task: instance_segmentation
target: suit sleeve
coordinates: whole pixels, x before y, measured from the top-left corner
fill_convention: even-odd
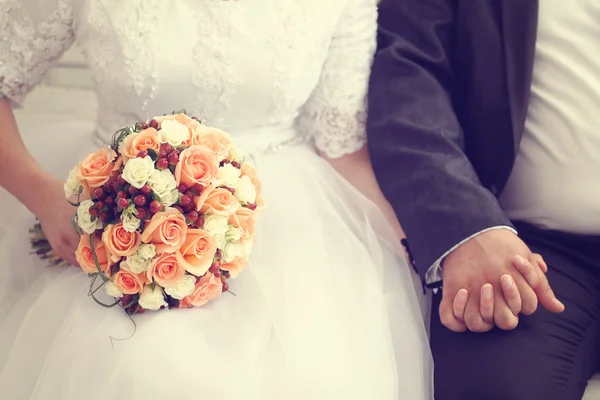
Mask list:
[[[370,85],[368,123],[367,128],[369,149],[379,184],[393,207],[407,235],[413,259],[423,280],[444,254],[469,237],[493,227],[512,225],[500,207],[494,195],[480,183],[478,176],[465,153],[464,133],[453,107],[453,87],[461,83],[454,79],[452,67],[457,0],[382,0],[379,6],[379,23],[378,50],[375,56]]]

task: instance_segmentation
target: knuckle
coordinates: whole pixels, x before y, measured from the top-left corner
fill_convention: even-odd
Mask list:
[[[499,328],[506,331],[515,329],[518,325],[519,321],[518,318],[514,317],[512,318],[507,318],[502,320],[497,323],[498,328]]]

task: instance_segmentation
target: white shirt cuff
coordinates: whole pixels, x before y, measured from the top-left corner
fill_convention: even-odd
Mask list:
[[[425,280],[426,284],[434,284],[438,282],[442,281],[442,262],[446,256],[447,256],[457,248],[468,241],[477,236],[483,233],[494,230],[502,229],[506,229],[511,231],[516,234],[517,234],[516,230],[509,226],[497,226],[488,228],[474,234],[460,242],[450,249],[439,258],[428,270],[425,275]],[[438,290],[435,288],[434,292]]]

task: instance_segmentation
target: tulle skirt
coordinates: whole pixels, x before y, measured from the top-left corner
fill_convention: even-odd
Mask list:
[[[130,319],[120,308],[103,308],[88,297],[89,279],[77,268],[49,268],[31,254],[27,233],[35,218],[6,193],[0,193],[0,397],[13,400],[152,399],[278,399],[349,399],[406,400],[432,399],[432,363],[424,321],[428,305],[388,222],[374,205],[354,189],[308,147],[295,146],[271,155],[256,155],[256,165],[262,181],[268,208],[261,214],[257,228],[257,240],[247,270],[230,284],[231,291],[202,308],[143,313]],[[49,170],[62,177],[78,161],[95,147],[90,137],[91,122],[40,114],[20,120],[22,133],[32,153]]]

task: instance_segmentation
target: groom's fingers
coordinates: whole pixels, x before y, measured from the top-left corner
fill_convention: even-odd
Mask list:
[[[537,260],[534,261],[536,265],[534,266],[531,261],[519,255],[518,255],[513,258],[513,264],[525,278],[530,287],[534,289],[539,285],[539,277],[538,272],[540,267],[537,264]]]
[[[537,296],[541,305],[548,310],[552,312],[558,313],[563,312],[565,308],[564,304],[557,299],[553,291],[550,286],[548,281],[545,275],[540,270],[539,274],[540,284],[535,290]]]
[[[464,322],[458,320],[455,316],[453,310],[453,299],[452,295],[447,292],[445,292],[439,307],[439,314],[442,324],[452,331],[457,332],[465,332],[467,328]]]
[[[460,289],[454,299],[453,306],[453,313],[456,319],[461,322],[464,322],[464,315],[468,298],[468,291],[465,289]]]
[[[499,328],[503,330],[510,330],[515,329],[519,321],[518,316],[514,315],[512,311],[505,300],[500,288],[497,292],[494,313],[494,317],[495,325]]]

